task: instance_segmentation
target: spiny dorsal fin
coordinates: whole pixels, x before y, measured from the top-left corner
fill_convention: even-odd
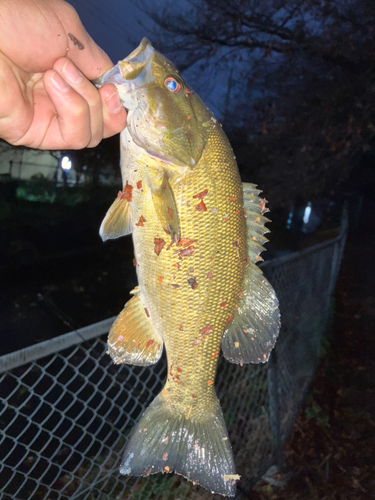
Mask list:
[[[130,234],[133,230],[133,226],[131,213],[129,204],[120,191],[118,196],[112,204],[102,222],[99,233],[103,241],[110,239],[115,239]]]
[[[134,296],[126,304],[124,308],[115,321],[109,333],[108,340],[108,352],[116,364],[124,363],[142,366],[154,364],[160,359],[163,348],[163,341],[160,335],[154,331],[147,309],[142,304],[139,295],[138,286],[134,291]]]
[[[258,196],[261,191],[257,189],[255,184],[243,183],[243,196],[246,215],[247,235],[247,246],[250,262],[257,263],[263,261],[259,254],[266,250],[263,245],[269,240],[263,235],[269,232],[268,228],[266,228],[264,224],[270,221],[263,214],[269,211],[265,206],[266,200],[262,199]]]
[[[247,234],[247,246],[249,258],[249,262],[245,272],[244,288],[235,313],[233,319],[224,333],[222,344],[223,354],[230,362],[239,364],[267,362],[270,354],[276,342],[280,327],[280,314],[276,295],[272,287],[256,264],[261,261],[260,254],[264,249],[263,244],[268,241],[263,235],[268,231],[264,224],[269,221],[263,214],[268,211],[265,207],[265,200],[261,200],[258,195],[261,191],[257,190],[255,185],[243,183],[244,204],[246,212]]]

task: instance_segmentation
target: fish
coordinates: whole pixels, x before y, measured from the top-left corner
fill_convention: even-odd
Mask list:
[[[221,408],[214,385],[220,350],[230,363],[266,363],[275,344],[280,326],[280,315],[276,294],[258,266],[266,241],[266,204],[255,184],[241,182],[233,150],[221,126],[212,113],[179,73],[174,64],[153,48],[146,37],[133,52],[94,82],[97,87],[109,83],[114,84],[127,111],[127,126],[120,134],[122,189],[109,209],[100,228],[100,236],[105,240],[132,234],[138,285],[109,332],[108,351],[114,362],[145,366],[157,363],[165,348],[168,365],[168,376],[164,387],[143,414],[128,440],[120,467],[120,474],[138,476],[175,472],[212,492],[227,496],[235,496],[237,480],[233,455]]]

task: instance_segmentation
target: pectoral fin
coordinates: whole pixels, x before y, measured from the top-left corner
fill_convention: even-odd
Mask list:
[[[99,233],[103,241],[110,239],[115,239],[130,234],[133,230],[133,226],[131,213],[129,204],[127,200],[121,196],[121,191],[119,195],[112,204],[102,222]]]
[[[149,317],[147,309],[144,308],[139,297],[138,289],[135,290],[136,295],[127,302],[124,308],[115,321],[109,333],[108,342],[108,352],[116,364],[124,363],[142,366],[150,365],[156,363],[160,358],[163,348],[163,341],[160,335],[155,332]]]
[[[174,195],[168,179],[168,174],[165,172],[153,171],[149,168],[149,176],[153,202],[156,213],[166,233],[171,235],[171,239],[180,239],[180,233],[179,220],[177,208]]]
[[[237,311],[224,333],[222,344],[223,354],[229,362],[241,364],[266,362],[276,342],[280,327],[280,316],[277,297],[272,287],[255,263],[261,261],[260,254],[264,249],[263,244],[268,240],[262,235],[269,230],[263,225],[269,220],[262,214],[266,212],[265,205],[265,200],[261,200],[258,196],[259,192],[254,184],[243,184],[244,204],[246,212],[247,234],[247,245],[249,260],[245,275],[243,292],[237,306]]]

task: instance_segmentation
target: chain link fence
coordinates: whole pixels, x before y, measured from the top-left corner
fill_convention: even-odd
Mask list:
[[[214,495],[174,474],[156,475],[143,478],[123,477],[118,470],[127,438],[139,416],[162,388],[166,377],[166,357],[153,367],[114,366],[106,352],[106,335],[114,319],[110,319],[16,352],[0,358],[0,491],[2,500],[132,500],[221,499],[221,495]],[[279,298],[282,318],[282,327],[279,340],[269,362],[264,365],[236,366],[221,359],[216,380],[216,386],[233,449],[237,470],[241,477],[236,498],[246,498],[255,482],[273,465],[280,462],[284,443],[292,427],[319,359],[322,336],[328,324],[332,307],[332,296],[345,243],[347,222],[344,216],[339,237],[305,250],[266,262],[261,268],[274,287]]]

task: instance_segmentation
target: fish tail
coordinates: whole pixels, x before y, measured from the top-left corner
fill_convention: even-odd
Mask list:
[[[135,476],[147,476],[158,472],[165,473],[174,472],[183,476],[194,483],[202,486],[211,492],[227,496],[235,496],[237,476],[235,470],[233,456],[221,408],[214,391],[212,391],[212,401],[205,401],[204,408],[191,407],[182,413],[167,400],[163,393],[159,394],[147,409],[135,429],[126,447],[120,469],[121,474],[129,474]]]

